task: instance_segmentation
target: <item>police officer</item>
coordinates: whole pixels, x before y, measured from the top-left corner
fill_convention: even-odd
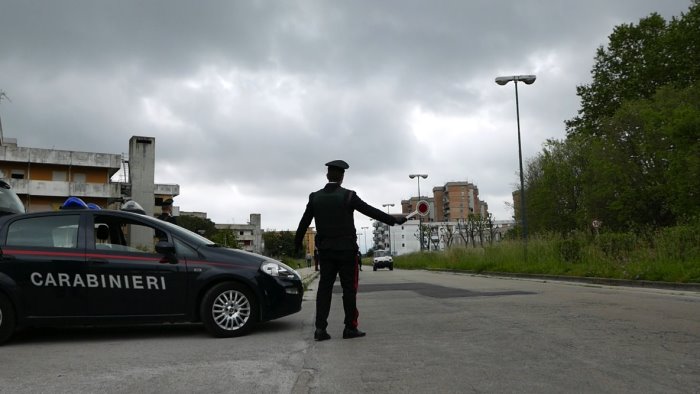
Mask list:
[[[358,280],[357,254],[358,250],[353,214],[355,210],[365,215],[389,225],[401,224],[407,221],[405,217],[397,218],[369,205],[359,198],[355,192],[341,187],[345,170],[350,167],[345,161],[336,160],[326,163],[328,169],[327,176],[328,182],[324,188],[310,194],[307,205],[296,232],[295,247],[300,251],[304,235],[314,218],[317,231],[315,243],[319,252],[320,268],[320,278],[317,292],[316,307],[316,316],[314,338],[317,342],[332,338],[327,332],[327,320],[330,310],[333,286],[336,278],[339,274],[343,293],[344,321],[345,327],[343,333],[343,339],[362,337],[367,334],[357,329],[359,312],[356,307],[356,299]]]
[[[173,203],[174,202],[172,198],[168,198],[162,202],[161,209],[162,213],[158,217],[158,219],[172,223],[177,225],[177,218],[172,215]]]

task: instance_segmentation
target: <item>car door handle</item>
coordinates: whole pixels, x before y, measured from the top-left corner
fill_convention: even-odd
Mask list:
[[[97,264],[108,264],[109,262],[109,260],[105,259],[92,258],[88,260],[90,262],[88,263]]]

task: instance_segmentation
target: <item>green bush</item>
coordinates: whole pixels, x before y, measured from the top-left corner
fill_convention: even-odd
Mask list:
[[[580,261],[582,252],[583,245],[578,238],[572,238],[569,238],[557,241],[557,248],[562,260],[566,262],[572,263],[576,263]]]
[[[616,261],[628,261],[631,253],[637,246],[637,235],[626,233],[606,233],[599,235],[596,239],[596,244],[607,257]]]
[[[681,282],[700,282],[700,226],[698,222],[652,232],[645,237],[632,233],[607,233],[594,237],[582,232],[569,234],[565,238],[557,234],[542,234],[531,237],[526,246],[519,240],[505,240],[495,244],[476,248],[460,246],[443,252],[427,252],[396,256],[395,263],[396,268],[415,269],[447,269],[464,270],[478,273],[489,272],[500,272],[542,274]]]

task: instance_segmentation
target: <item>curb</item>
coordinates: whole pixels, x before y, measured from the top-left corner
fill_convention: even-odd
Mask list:
[[[649,288],[655,289],[672,290],[678,290],[700,292],[700,283],[688,283],[666,282],[642,280],[630,280],[609,278],[587,277],[580,277],[553,275],[517,273],[497,272],[484,271],[480,272],[464,270],[448,269],[429,269],[424,270],[431,271],[456,273],[485,276],[513,278],[534,279],[548,281],[554,281],[571,282],[612,286],[619,286]]]
[[[302,278],[302,285],[306,292],[306,290],[309,284],[315,280],[319,275],[321,271],[312,271],[309,273],[301,274]]]

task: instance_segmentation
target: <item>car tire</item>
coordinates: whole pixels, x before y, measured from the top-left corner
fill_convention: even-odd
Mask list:
[[[390,271],[393,271],[393,265],[390,265],[389,267]]]
[[[4,343],[7,340],[11,337],[15,330],[16,326],[16,318],[14,309],[8,298],[4,294],[0,294],[0,344]]]
[[[207,330],[212,336],[219,337],[235,337],[247,334],[258,320],[258,314],[257,303],[249,289],[237,283],[231,282],[225,282],[212,287],[203,297],[200,309],[201,319]]]
[[[377,267],[375,266],[373,266],[373,271],[377,271]]]

